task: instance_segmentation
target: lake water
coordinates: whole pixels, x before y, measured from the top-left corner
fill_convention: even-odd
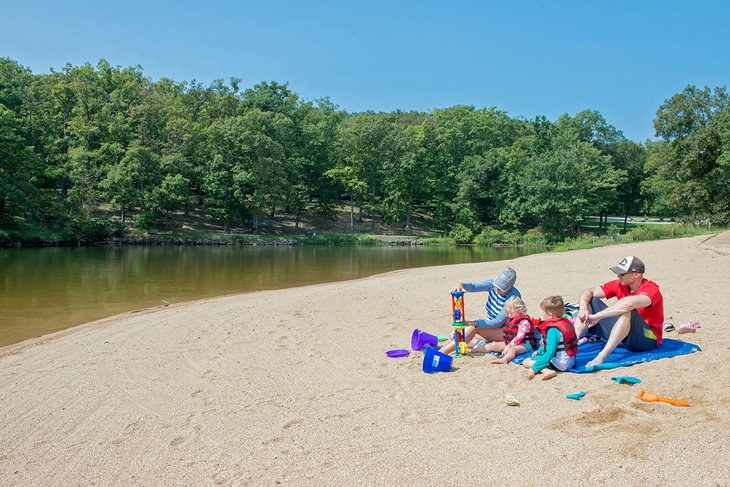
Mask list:
[[[0,249],[0,347],[119,313],[153,306],[233,293],[275,289],[359,278],[400,269],[437,265],[504,260],[542,251],[534,248],[430,247],[337,247],[330,246],[268,247],[107,247]]]

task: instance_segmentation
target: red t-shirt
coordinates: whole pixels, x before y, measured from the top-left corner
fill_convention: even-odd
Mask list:
[[[615,297],[619,300],[627,296],[645,295],[649,297],[651,301],[651,306],[636,309],[653,331],[657,338],[657,346],[661,343],[662,337],[664,318],[663,298],[657,284],[647,279],[643,279],[638,289],[634,293],[630,293],[629,286],[624,286],[620,284],[620,280],[618,279],[604,283],[601,287],[607,298]]]

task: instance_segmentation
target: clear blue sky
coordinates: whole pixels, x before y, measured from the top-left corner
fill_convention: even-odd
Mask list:
[[[242,78],[244,88],[262,81],[289,82],[292,89],[307,100],[326,96],[346,111],[428,110],[462,104],[499,108],[512,116],[557,118],[562,113],[574,114],[583,109],[599,110],[610,123],[636,142],[655,137],[652,123],[659,104],[689,85],[727,86],[730,79],[730,7],[724,1],[649,1],[635,0],[587,1],[395,1],[321,1],[127,0],[123,2],[87,1],[0,0],[0,56],[10,57],[39,74],[71,64],[95,63],[102,58],[117,66],[142,65],[145,74],[155,80],[165,76],[178,81],[197,80],[207,84],[216,79]]]

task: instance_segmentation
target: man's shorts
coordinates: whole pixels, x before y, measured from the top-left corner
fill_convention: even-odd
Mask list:
[[[645,351],[654,349],[657,345],[657,338],[654,332],[636,310],[632,310],[631,315],[631,322],[629,334],[622,342],[625,347],[633,351]],[[589,329],[588,333],[607,339],[617,320],[618,316],[601,319],[596,325]],[[599,312],[607,307],[606,303],[597,298],[592,298],[590,305],[592,315]]]

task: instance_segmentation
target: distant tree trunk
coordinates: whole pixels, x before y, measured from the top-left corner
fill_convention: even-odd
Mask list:
[[[298,208],[295,219],[295,228],[298,229],[299,227],[301,216],[302,209],[301,208]]]
[[[230,234],[231,227],[230,222],[228,218],[227,217],[224,221],[224,231],[226,234]]]
[[[355,234],[354,215],[354,198],[350,198],[350,230],[351,234]],[[362,207],[359,209],[362,210]]]
[[[121,208],[121,221],[123,225],[125,222],[125,210],[123,205]]]

